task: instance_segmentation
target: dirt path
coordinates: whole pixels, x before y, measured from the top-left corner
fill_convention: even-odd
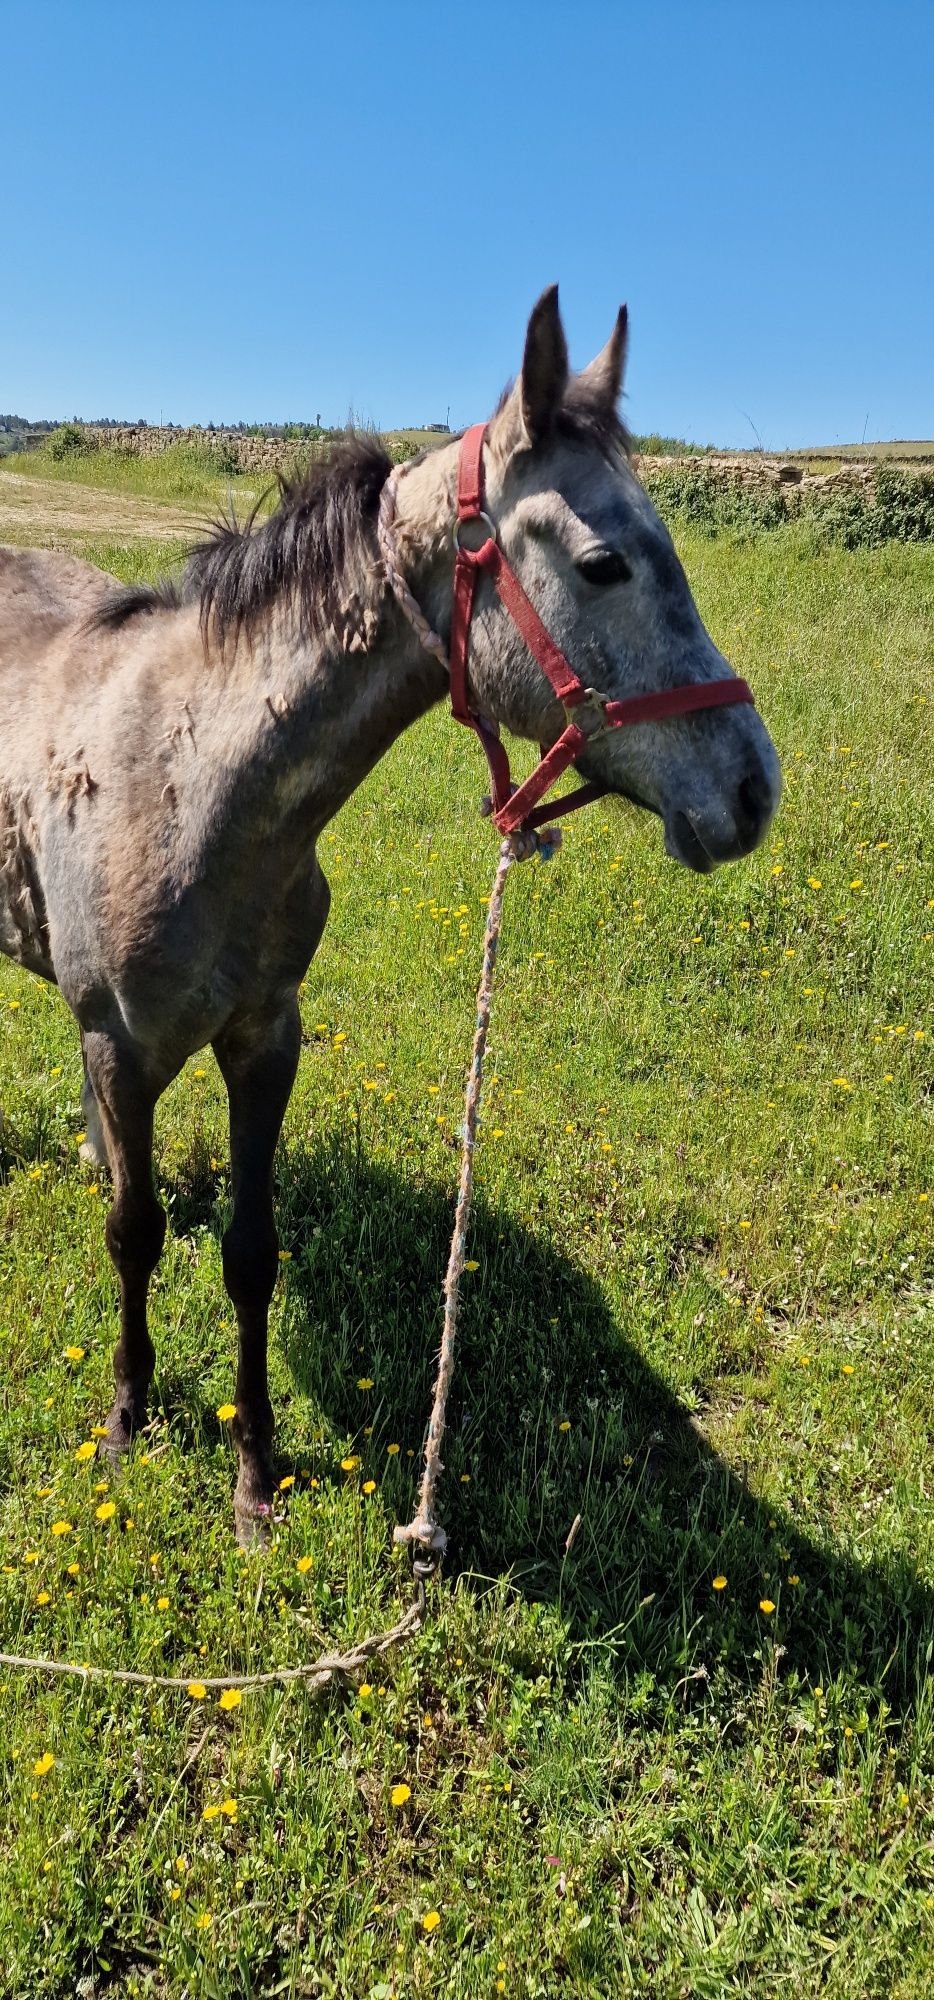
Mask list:
[[[200,513],[133,495],[122,495],[73,482],[60,482],[0,471],[0,541],[68,546],[77,540],[113,538],[125,542],[147,539],[167,541],[196,539],[204,529],[207,506]]]

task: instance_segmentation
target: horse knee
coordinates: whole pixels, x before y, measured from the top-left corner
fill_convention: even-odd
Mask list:
[[[120,1276],[144,1275],[147,1279],[159,1261],[166,1231],[165,1213],[153,1195],[149,1201],[118,1200],[108,1214],[105,1231],[108,1250]]]
[[[225,1233],[222,1244],[223,1275],[226,1289],[237,1311],[264,1311],[268,1308],[278,1273],[278,1237],[271,1215],[267,1218],[253,1217],[248,1227],[235,1219]]]

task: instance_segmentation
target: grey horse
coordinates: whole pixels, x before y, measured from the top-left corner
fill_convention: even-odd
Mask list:
[[[60,988],[80,1027],[88,1145],[113,1176],[106,1237],[120,1285],[120,1333],[114,1356],[115,1397],[101,1448],[118,1455],[145,1420],[155,1356],[147,1325],[147,1289],[164,1241],[165,1217],[154,1190],[151,1153],[155,1102],[194,1051],[212,1045],[229,1095],[233,1212],[223,1243],[224,1280],[238,1317],[236,1526],[242,1540],[262,1532],[274,1489],[273,1420],[267,1385],[267,1322],[279,1251],[271,1196],[273,1157],[301,1048],[297,991],[324,930],[330,895],[315,849],[323,829],[397,736],[447,694],[445,670],[418,642],[388,587],[377,549],[376,514],[391,462],[374,439],[351,439],[282,490],[270,518],[223,526],[191,556],[179,586],[125,590],[89,565],[52,552],[0,549],[0,950]],[[636,478],[618,408],[625,352],[625,313],[596,361],[572,375],[554,287],[531,312],[520,376],[489,423],[485,499],[508,557],[549,631],[586,682],[611,697],[722,677],[729,669],[703,625],[670,538]],[[749,705],[595,735],[578,763],[582,774],[660,815],[668,853],[697,871],[746,854],[764,838],[780,794],[779,762],[763,722]],[[398,484],[395,535],[407,581],[435,630],[448,635],[458,443],[453,441],[410,463]],[[474,706],[519,736],[547,746],[563,731],[565,714],[486,581],[471,634],[470,681]]]

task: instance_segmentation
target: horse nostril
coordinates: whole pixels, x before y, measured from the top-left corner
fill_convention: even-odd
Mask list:
[[[765,804],[766,787],[764,781],[764,774],[758,772],[754,775],[747,775],[740,783],[738,793],[739,806],[748,824],[755,826],[761,821]]]

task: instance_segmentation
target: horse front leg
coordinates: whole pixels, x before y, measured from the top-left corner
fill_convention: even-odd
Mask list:
[[[84,1036],[82,1032],[81,1041],[84,1075],[81,1096],[81,1115],[84,1128],[84,1136],[79,1147],[79,1157],[83,1165],[105,1171],[108,1167],[105,1137],[98,1102],[88,1071]]]
[[[115,1398],[100,1447],[105,1455],[116,1456],[125,1451],[134,1432],[145,1423],[155,1356],[147,1325],[147,1295],[150,1278],[161,1253],[166,1227],[165,1215],[154,1193],[152,1167],[153,1114],[158,1091],[146,1077],[135,1053],[105,1034],[89,1033],[82,1038],[88,1086],[97,1110],[113,1183],[113,1202],[106,1221],[106,1242],[118,1276],[120,1292],[120,1336],[113,1356]]]
[[[274,1490],[273,1419],[267,1380],[268,1310],[278,1270],[278,1243],[272,1197],[272,1171],[275,1149],[297,1069],[301,1037],[298,1004],[294,1001],[275,1018],[227,1032],[213,1044],[229,1098],[233,1211],[222,1245],[225,1284],[237,1315],[239,1343],[233,1434],[240,1461],[234,1503],[237,1536],[242,1546],[263,1538],[270,1514]]]

